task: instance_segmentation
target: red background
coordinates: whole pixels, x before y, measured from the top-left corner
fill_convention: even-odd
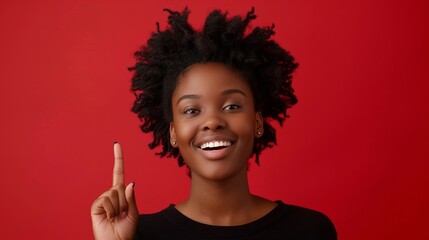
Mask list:
[[[140,212],[153,212],[186,198],[189,181],[183,169],[179,169],[173,159],[159,159],[146,147],[150,137],[139,132],[139,120],[130,112],[133,96],[128,92],[131,74],[126,69],[134,63],[132,55],[155,28],[156,20],[165,28],[167,14],[161,11],[165,7],[180,10],[187,4],[191,9],[190,21],[199,28],[205,15],[214,7],[227,10],[232,14],[244,14],[254,5],[258,18],[252,25],[277,25],[275,40],[291,51],[301,65],[295,76],[295,89],[301,102],[291,110],[284,128],[278,130],[279,146],[262,153],[260,167],[252,165],[249,173],[253,192],[269,198],[320,210],[328,215],[335,223],[340,239],[429,239],[428,225],[429,141],[429,43],[428,29],[429,1],[362,0],[358,1],[329,0],[325,1],[310,0],[196,1],[117,1],[111,0],[89,1],[24,1],[2,0],[0,4],[0,108],[0,162],[0,217],[1,239],[92,239],[89,209],[93,200],[111,185],[112,145],[115,140],[122,142],[126,158],[126,181],[136,181],[136,192]]]

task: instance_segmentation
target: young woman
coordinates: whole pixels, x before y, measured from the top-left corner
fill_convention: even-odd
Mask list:
[[[330,220],[319,212],[286,204],[280,201],[273,202],[250,193],[247,179],[248,161],[253,155],[258,164],[260,152],[276,143],[275,130],[269,122],[275,120],[282,124],[286,117],[286,110],[297,102],[291,83],[292,73],[297,66],[293,57],[270,38],[274,34],[273,27],[255,28],[247,34],[248,23],[256,17],[252,8],[245,18],[238,16],[227,18],[227,14],[217,10],[210,13],[201,31],[194,30],[187,22],[189,12],[186,8],[182,13],[168,10],[170,27],[163,31],[159,29],[136,54],[137,63],[131,70],[135,71],[131,88],[137,97],[132,110],[143,120],[142,130],[146,133],[152,132],[154,137],[150,149],[162,144],[161,156],[177,158],[179,165],[188,167],[192,183],[189,197],[184,202],[171,206],[156,214],[139,215],[134,197],[133,183],[124,186],[123,158],[120,145],[116,143],[114,147],[115,162],[113,178],[113,187],[94,201],[91,211],[94,234],[96,239],[276,239],[336,239],[336,231]]]

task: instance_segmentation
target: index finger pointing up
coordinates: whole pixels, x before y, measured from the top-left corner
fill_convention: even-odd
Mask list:
[[[124,183],[124,163],[122,151],[121,147],[119,143],[115,143],[114,146],[114,159],[113,178],[113,186],[118,185],[123,185]]]

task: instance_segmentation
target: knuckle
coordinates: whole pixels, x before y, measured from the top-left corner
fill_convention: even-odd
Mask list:
[[[117,191],[113,188],[108,190],[99,197],[101,198],[108,199],[112,199],[117,197],[118,195]]]
[[[125,191],[125,186],[122,184],[117,184],[113,186],[112,189],[116,190],[117,191],[121,191],[119,192]]]
[[[100,203],[103,204],[110,202],[110,198],[107,196],[101,196],[99,199]]]

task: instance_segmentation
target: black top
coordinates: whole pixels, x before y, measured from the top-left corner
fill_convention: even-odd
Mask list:
[[[243,225],[233,226],[216,226],[199,223],[189,218],[182,214],[172,205],[158,213],[140,215],[136,233],[135,240],[144,240],[148,239],[152,240],[165,239],[201,240],[208,239],[214,240],[221,239],[248,240],[265,239],[279,239],[332,240],[336,240],[337,236],[335,228],[332,222],[323,214],[313,210],[286,204],[280,201],[275,202],[279,204],[273,210],[261,218],[252,222]]]

